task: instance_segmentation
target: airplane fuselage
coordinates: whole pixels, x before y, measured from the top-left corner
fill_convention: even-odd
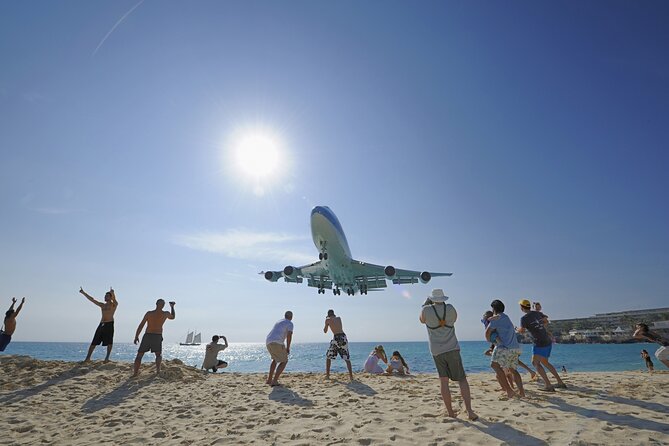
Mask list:
[[[356,288],[354,276],[351,267],[351,252],[347,240],[340,223],[336,216],[328,207],[322,206],[316,206],[311,213],[311,225],[312,239],[319,253],[319,257],[329,271],[334,286]]]

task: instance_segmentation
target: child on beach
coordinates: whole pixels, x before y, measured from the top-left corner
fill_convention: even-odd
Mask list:
[[[376,374],[382,374],[384,371],[382,367],[378,365],[378,361],[381,360],[387,365],[388,361],[384,349],[382,345],[377,345],[374,349],[370,354],[366,361],[364,365],[364,371],[369,373]]]
[[[385,373],[389,375],[393,375],[393,371],[397,371],[399,375],[410,374],[409,367],[401,355],[399,351],[394,351],[390,359],[389,364],[387,368]]]
[[[650,372],[648,373],[652,373],[654,369],[654,365],[647,350],[643,349],[641,352],[641,356],[645,361],[646,366]]]

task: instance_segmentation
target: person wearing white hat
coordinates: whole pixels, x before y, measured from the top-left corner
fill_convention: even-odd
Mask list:
[[[457,319],[457,313],[454,307],[446,302],[448,298],[441,289],[434,289],[424,304],[419,319],[427,327],[430,350],[440,378],[441,394],[449,416],[454,418],[458,415],[453,411],[451,395],[449,387],[449,379],[454,380],[458,382],[469,420],[476,420],[479,416],[471,409],[471,402],[470,389],[462,363],[459,344],[455,332],[454,324]]]

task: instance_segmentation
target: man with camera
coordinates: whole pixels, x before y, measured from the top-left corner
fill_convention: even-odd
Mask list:
[[[137,329],[134,341],[135,345],[139,343],[139,336],[145,324],[147,327],[146,331],[142,338],[134,364],[134,371],[133,378],[138,375],[143,355],[149,350],[155,354],[156,373],[160,373],[160,369],[162,357],[162,343],[163,339],[162,335],[164,322],[168,319],[175,319],[175,302],[169,302],[171,308],[171,312],[163,311],[165,303],[163,299],[156,300],[156,309],[151,311],[147,312]]]
[[[479,416],[472,411],[470,389],[462,363],[459,344],[455,332],[454,324],[457,319],[457,313],[454,307],[446,302],[448,298],[441,289],[434,289],[423,305],[419,319],[427,327],[429,346],[440,380],[441,394],[449,417],[453,418],[457,416],[452,407],[452,399],[449,387],[449,380],[453,380],[458,382],[461,394],[469,420],[475,421]]]
[[[212,370],[215,374],[219,368],[226,368],[228,365],[228,363],[224,361],[217,358],[218,353],[228,347],[228,343],[226,337],[222,335],[221,336],[215,335],[212,338],[212,342],[206,345],[205,355],[202,366],[206,370]],[[225,345],[218,344],[219,339],[223,339]]]

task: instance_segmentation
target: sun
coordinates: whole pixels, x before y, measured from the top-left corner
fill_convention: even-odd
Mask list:
[[[259,197],[264,196],[275,190],[288,187],[283,182],[284,178],[291,168],[291,158],[288,151],[283,134],[266,125],[248,125],[239,127],[229,135],[225,144],[225,164],[228,176],[236,185],[246,187]]]
[[[278,140],[274,135],[261,131],[253,130],[241,134],[235,144],[235,154],[237,165],[241,172],[247,176],[259,180],[267,177],[277,172],[279,166],[280,156],[280,144]]]

